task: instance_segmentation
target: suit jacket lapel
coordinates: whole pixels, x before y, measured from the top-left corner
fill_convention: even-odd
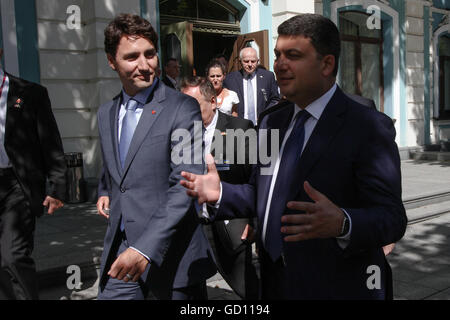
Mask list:
[[[117,175],[121,177],[122,171],[119,155],[118,144],[119,141],[118,136],[118,120],[121,102],[122,100],[122,95],[120,94],[114,99],[109,112],[109,128],[107,128],[107,132],[110,132],[110,139],[109,144],[111,147],[112,153],[114,156],[115,162]]]
[[[279,146],[278,153],[280,152],[281,146],[285,135],[290,123],[292,119],[294,108],[294,104],[291,103],[282,110],[271,115],[268,115],[267,123],[267,127],[262,129],[268,129],[267,135],[268,135],[267,141],[268,147],[267,146],[268,154],[272,154],[273,150],[270,149],[271,134],[274,134],[272,130],[278,130],[279,136]],[[264,215],[266,208],[267,201],[269,194],[270,187],[273,175],[264,175],[260,174],[258,177],[258,198],[257,211],[259,219],[264,219]],[[271,165],[275,166],[275,163]],[[274,194],[273,197],[277,195]],[[274,199],[271,201],[275,201]]]
[[[291,187],[290,190],[292,190],[291,199],[296,195],[303,190],[303,181],[307,180],[308,173],[312,170],[314,166],[329,148],[329,146],[333,139],[344,123],[344,115],[347,109],[347,106],[341,90],[337,88],[335,93],[325,108],[306,145],[293,175],[294,178],[292,183],[300,184],[300,188],[296,187]]]
[[[15,123],[20,120],[19,118],[22,112],[16,112],[24,110],[15,110],[14,106],[18,98],[22,98],[23,86],[16,78],[5,72],[9,80],[9,86],[7,100],[7,106],[5,124],[5,145],[9,139],[9,137],[13,134],[15,127]]]
[[[241,69],[239,72],[238,76],[235,77],[235,81],[237,82],[238,93],[237,91],[238,96],[242,97],[242,102],[241,100],[239,104],[240,108],[238,110],[238,116],[242,118],[244,118],[245,112],[245,106],[244,87],[243,83],[244,77],[244,71]]]
[[[264,87],[264,79],[263,75],[259,72],[258,68],[255,72],[256,80],[256,88],[257,110],[257,114],[260,114],[264,109],[266,102],[262,91],[265,90]]]
[[[125,173],[132,161],[144,139],[147,135],[155,121],[161,113],[163,106],[160,102],[165,99],[165,87],[159,82],[154,89],[154,92],[150,95],[149,99],[143,108],[143,111],[138,124],[136,128],[125,160],[123,172]]]

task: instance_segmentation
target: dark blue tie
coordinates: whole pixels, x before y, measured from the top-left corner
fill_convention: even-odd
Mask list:
[[[281,256],[282,248],[281,218],[286,209],[287,198],[290,190],[292,175],[298,163],[303,147],[305,134],[304,125],[310,114],[305,110],[298,112],[294,119],[295,123],[288,139],[285,144],[272,196],[267,224],[265,240],[265,248],[274,262]]]
[[[138,122],[136,111],[137,105],[138,107],[138,103],[135,99],[130,99],[126,106],[126,113],[122,121],[122,125],[119,146],[119,154],[122,168],[123,168],[130,144],[135,130]]]

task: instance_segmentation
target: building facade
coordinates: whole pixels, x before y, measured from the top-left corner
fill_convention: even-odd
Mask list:
[[[96,121],[97,107],[116,95],[121,87],[117,75],[108,67],[103,48],[103,31],[109,21],[118,14],[124,12],[139,14],[149,19],[160,35],[160,56],[162,60],[174,55],[182,61],[184,74],[202,74],[206,61],[216,53],[224,53],[231,57],[232,46],[238,36],[266,30],[269,36],[263,49],[269,69],[273,66],[273,49],[276,42],[278,24],[299,13],[318,13],[330,18],[337,24],[342,36],[342,52],[338,83],[345,90],[374,99],[378,109],[394,119],[397,132],[397,142],[401,150],[439,143],[450,139],[450,0],[213,0],[2,0],[0,7],[0,44],[4,49],[3,65],[8,72],[46,86],[49,92],[54,113],[58,123],[66,152],[83,152],[85,177],[97,178],[100,171],[101,160]]]

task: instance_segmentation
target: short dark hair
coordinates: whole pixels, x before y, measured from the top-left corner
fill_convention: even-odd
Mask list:
[[[105,52],[115,58],[120,41],[123,36],[135,36],[144,38],[150,41],[154,46],[156,51],[158,51],[158,37],[150,22],[140,16],[131,14],[121,14],[109,23],[104,32],[105,40],[104,39]]]
[[[310,39],[311,43],[320,56],[320,58],[331,53],[335,58],[335,67],[333,73],[335,77],[337,75],[340,52],[340,37],[339,32],[335,24],[330,19],[318,14],[300,14],[289,19],[278,26],[278,36],[303,36]]]
[[[167,59],[167,60],[164,65],[166,67],[168,66],[171,61],[173,61],[177,63],[178,63],[178,60],[175,58],[171,58]]]
[[[226,73],[226,67],[220,60],[216,59],[212,59],[208,64],[206,68],[205,69],[205,75],[208,76],[210,68],[219,68],[221,69],[223,74],[225,75]]]
[[[207,100],[209,101],[210,100],[214,97],[216,100],[216,93],[214,88],[211,82],[207,81],[205,78],[198,76],[191,76],[183,78],[181,85],[181,90],[184,90],[185,88],[192,87],[199,87],[200,92],[203,97]]]

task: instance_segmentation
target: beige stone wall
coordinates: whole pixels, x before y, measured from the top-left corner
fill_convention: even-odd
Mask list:
[[[107,64],[103,47],[103,31],[109,21],[117,14],[123,12],[140,13],[140,0],[36,0],[37,11],[38,35],[41,77],[41,83],[48,88],[55,116],[62,136],[65,152],[82,152],[84,156],[84,169],[85,177],[98,177],[101,166],[101,152],[98,137],[96,114],[99,106],[113,97],[120,91],[121,86],[116,74],[111,70]],[[68,14],[66,9],[71,5],[77,5],[81,10],[81,24],[79,29],[69,29],[67,25]]]

